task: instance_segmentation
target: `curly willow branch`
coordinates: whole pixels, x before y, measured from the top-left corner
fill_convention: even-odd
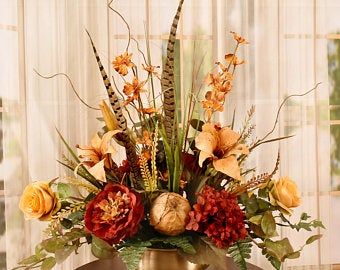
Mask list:
[[[259,142],[265,140],[267,137],[273,133],[277,125],[279,116],[282,109],[285,104],[290,98],[295,97],[302,97],[312,92],[317,89],[321,82],[318,82],[313,88],[302,94],[293,94],[286,97],[281,103],[277,112],[276,117],[273,128],[265,135],[262,139],[258,140]]]
[[[130,45],[131,37],[131,31],[130,27],[128,23],[125,19],[122,14],[113,8],[111,7],[111,3],[112,4],[114,0],[111,0],[108,5],[108,8],[112,10],[114,12],[122,19],[126,26],[128,30],[128,37],[129,35],[128,42],[126,47],[126,51],[128,51]]]
[[[70,84],[72,89],[76,96],[79,100],[82,103],[89,108],[95,110],[101,110],[98,108],[96,108],[89,105],[82,99],[76,90],[72,82],[72,81],[68,75],[64,73],[56,73],[52,75],[46,76],[45,76],[41,74],[35,69],[33,69],[36,74],[41,77],[45,79],[50,79],[59,76],[65,76]]]

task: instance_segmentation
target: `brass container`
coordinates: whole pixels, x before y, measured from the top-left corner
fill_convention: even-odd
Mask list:
[[[197,265],[192,263],[188,261],[182,256],[178,253],[176,249],[147,249],[144,253],[143,257],[139,264],[139,270],[203,270],[207,268],[207,265]]]

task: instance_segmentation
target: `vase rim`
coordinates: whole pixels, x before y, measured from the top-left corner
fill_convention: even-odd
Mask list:
[[[172,252],[176,251],[176,253],[178,249],[176,248],[163,248],[165,249],[161,248],[156,248],[148,247],[147,250],[154,251],[166,251],[170,252],[170,251]]]

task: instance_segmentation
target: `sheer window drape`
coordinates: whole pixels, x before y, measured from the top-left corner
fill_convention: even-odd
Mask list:
[[[233,42],[229,31],[236,31],[249,39],[250,43],[240,50],[240,56],[248,62],[238,70],[235,87],[226,104],[226,113],[221,121],[230,121],[235,108],[238,122],[240,127],[247,111],[253,103],[256,107],[254,122],[257,136],[261,137],[272,127],[280,101],[290,94],[300,94],[314,87],[317,82],[323,82],[316,91],[302,98],[295,98],[288,102],[282,113],[274,137],[295,134],[294,138],[261,149],[253,153],[251,161],[260,173],[272,170],[279,149],[281,154],[281,174],[291,176],[298,184],[303,196],[303,206],[293,215],[295,220],[303,210],[323,220],[327,228],[321,241],[307,248],[300,259],[287,262],[284,267],[313,265],[318,269],[319,265],[340,262],[340,257],[336,253],[338,243],[333,243],[331,239],[340,236],[334,226],[335,218],[331,207],[335,199],[330,196],[330,158],[328,108],[327,39],[325,0],[282,1],[264,0],[243,1],[235,0],[186,0],[177,38],[180,52],[177,58],[179,62],[178,79],[182,92],[181,101],[186,98],[185,92],[193,86],[198,88],[215,61],[222,61],[226,52],[232,51]],[[1,39],[6,41],[0,44],[2,59],[6,59],[1,65],[1,84],[5,86],[3,92],[5,134],[4,142],[6,170],[4,175],[6,200],[6,248],[8,269],[14,267],[17,261],[27,255],[41,238],[44,224],[33,221],[25,223],[17,207],[19,197],[26,183],[35,180],[47,180],[66,173],[55,161],[65,152],[55,131],[56,126],[71,144],[86,144],[96,129],[95,119],[99,113],[84,106],[75,96],[64,76],[58,76],[48,80],[37,76],[35,69],[46,77],[62,71],[68,74],[79,94],[90,105],[96,107],[99,101],[106,96],[85,29],[90,32],[103,61],[111,72],[110,63],[115,55],[125,50],[129,36],[125,25],[117,15],[108,9],[106,0],[83,0],[71,1],[41,0],[19,1],[1,0],[1,11],[7,16],[0,16],[0,24],[13,25],[13,30],[0,28]],[[153,65],[162,65],[162,56],[172,18],[178,1],[148,0],[114,1],[112,6],[121,12],[130,25],[131,36],[139,41],[138,47],[146,53],[146,32],[149,40]],[[56,269],[72,269],[92,259],[89,250],[84,249],[79,257],[74,256]],[[254,252],[252,262],[266,269],[270,269],[261,254]],[[138,64],[143,62],[143,56],[138,52],[136,42],[131,39],[130,48]],[[306,235],[293,236],[293,245],[298,249]],[[184,113],[185,105],[182,101],[179,105]],[[282,229],[281,236],[287,236],[286,231]],[[117,79],[118,86],[123,83]]]

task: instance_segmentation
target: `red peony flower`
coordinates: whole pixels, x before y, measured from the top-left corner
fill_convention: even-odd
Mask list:
[[[144,210],[140,196],[127,188],[128,187],[122,185],[109,183],[105,187],[87,206],[84,219],[86,228],[96,236],[106,241],[110,244],[117,244],[121,241],[136,234],[140,222],[143,218],[144,214]]]
[[[197,202],[193,207],[194,210],[189,213],[190,220],[186,227],[187,230],[192,230],[205,233],[218,248],[225,248],[230,246],[238,240],[243,239],[247,236],[247,231],[245,227],[244,220],[245,217],[243,212],[240,208],[236,197],[224,190],[219,191],[209,186],[205,186],[202,193],[198,193]]]

